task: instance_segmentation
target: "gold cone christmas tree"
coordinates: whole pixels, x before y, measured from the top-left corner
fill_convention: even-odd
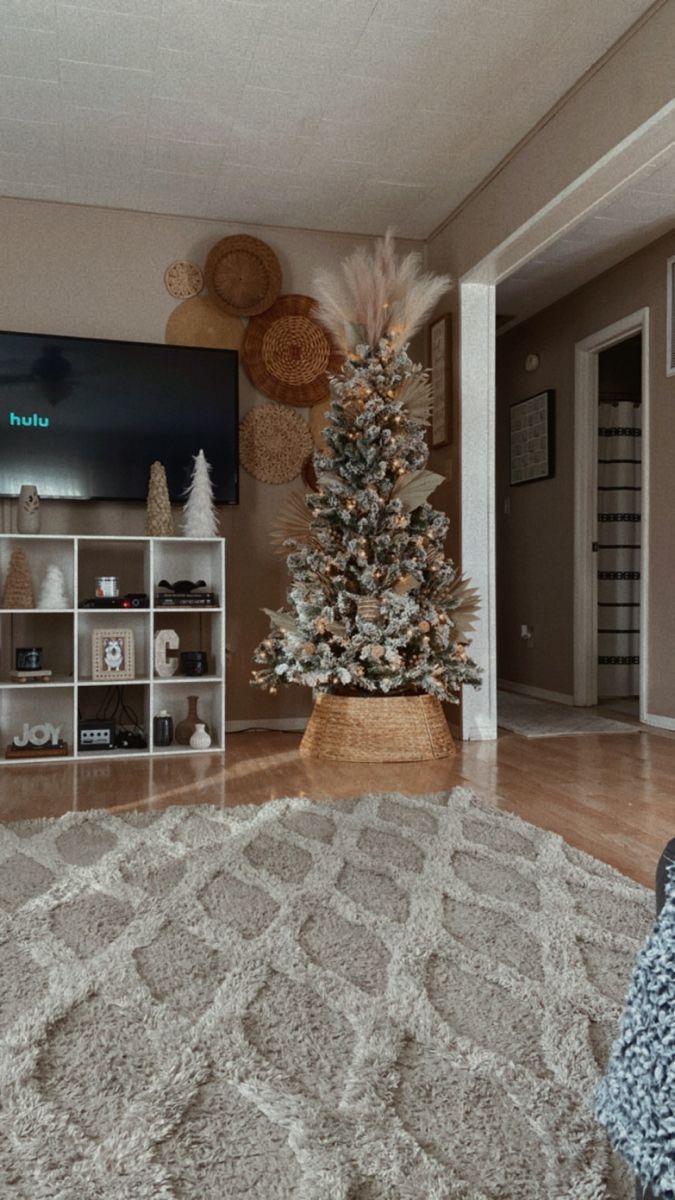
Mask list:
[[[13,551],[11,556],[3,593],[2,604],[4,608],[35,608],[35,601],[28,560],[24,551],[20,547],[16,547]]]
[[[165,468],[161,462],[156,461],[151,464],[146,516],[146,534],[150,536],[163,537],[171,537],[175,535],[175,530],[169,495]]]

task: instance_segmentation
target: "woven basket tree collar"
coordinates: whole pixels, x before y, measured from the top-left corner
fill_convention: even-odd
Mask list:
[[[212,300],[231,316],[253,316],[264,312],[275,302],[281,290],[282,278],[281,267],[275,254],[266,243],[249,235],[236,235],[222,239],[213,246],[207,257],[204,272],[204,279]]]
[[[245,335],[242,356],[244,365],[251,381],[260,391],[284,404],[309,407],[329,399],[329,373],[336,373],[342,365],[342,357],[333,344],[328,332],[315,316],[316,301],[305,295],[292,294],[281,296],[269,310],[250,321]]]

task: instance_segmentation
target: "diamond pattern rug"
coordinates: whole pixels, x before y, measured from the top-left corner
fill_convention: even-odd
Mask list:
[[[601,1200],[630,1195],[630,1189],[590,1111],[591,1094],[606,1056],[638,947],[652,921],[650,893],[560,840],[458,790],[433,796],[376,795],[325,806],[295,798],[248,809],[176,808],[115,817],[102,812],[67,815],[59,820],[0,826],[0,1195],[20,1200],[279,1200]]]

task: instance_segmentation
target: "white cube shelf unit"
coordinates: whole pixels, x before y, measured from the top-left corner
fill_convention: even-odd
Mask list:
[[[12,551],[19,545],[27,555],[36,601],[48,564],[56,563],[64,573],[69,608],[56,610],[0,608],[0,765],[12,765],[157,755],[208,753],[224,749],[226,645],[225,636],[225,541],[221,538],[171,538],[0,534],[0,589],[4,584]],[[111,687],[122,688],[125,706],[136,715],[148,741],[148,749],[78,750],[78,719],[102,718]],[[133,680],[92,680],[92,632],[119,628],[133,630],[135,663]],[[213,743],[207,752],[176,744],[166,747],[153,746],[153,717],[162,709],[169,710],[176,726],[187,714],[189,696],[198,696],[198,716],[208,724]],[[206,650],[209,673],[195,678],[178,672],[161,679],[154,670],[154,637],[162,629],[176,630],[182,650]],[[5,751],[26,722],[31,725],[47,722],[61,726],[61,738],[68,743],[68,756],[39,756],[5,760]],[[158,606],[155,601],[160,579],[173,583],[179,580],[203,580],[219,601],[216,606]],[[147,593],[150,603],[148,608],[80,609],[80,603],[94,596],[97,576],[112,575],[118,577],[120,594]],[[43,667],[52,671],[50,682],[16,682],[11,677],[17,647],[41,646]]]

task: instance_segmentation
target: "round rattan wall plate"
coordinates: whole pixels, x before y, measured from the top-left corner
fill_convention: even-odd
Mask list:
[[[166,270],[164,274],[164,282],[167,290],[174,298],[185,299],[196,296],[203,290],[203,277],[201,269],[195,264],[184,260],[179,260],[172,263]]]
[[[328,372],[335,373],[342,364],[342,357],[333,345],[327,330],[314,316],[316,303],[311,297],[293,294],[281,296],[269,310],[249,322],[243,343],[242,360],[251,381],[261,391],[283,404],[299,406],[312,406],[328,399],[330,394]]]
[[[280,264],[272,249],[263,241],[248,235],[236,235],[222,239],[213,246],[207,257],[204,273],[207,288],[213,301],[228,314],[235,316],[253,316],[264,312],[275,302],[281,290],[282,276]]]
[[[265,404],[252,409],[240,423],[239,448],[241,465],[256,479],[264,483],[279,484],[289,482],[301,474],[304,462],[312,450],[312,440],[307,424],[299,414],[276,404]]]
[[[166,344],[177,345],[239,350],[243,342],[244,328],[243,322],[238,318],[229,316],[212,304],[207,296],[188,299],[176,307],[168,318],[165,333]]]

